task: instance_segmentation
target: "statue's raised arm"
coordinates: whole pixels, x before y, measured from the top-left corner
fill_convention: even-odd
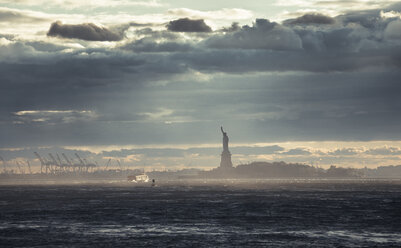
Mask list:
[[[225,131],[224,133],[223,128],[221,125],[221,131],[224,135]]]

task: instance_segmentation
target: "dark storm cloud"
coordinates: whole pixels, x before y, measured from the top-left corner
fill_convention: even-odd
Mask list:
[[[83,48],[65,49],[40,42],[3,39],[0,48],[0,133],[2,147],[25,145],[47,144],[62,145],[130,144],[134,143],[147,144],[221,142],[219,126],[227,124],[230,128],[228,132],[233,142],[264,142],[290,140],[357,140],[398,139],[401,103],[399,97],[401,90],[399,83],[401,60],[401,41],[396,35],[398,28],[397,20],[381,18],[378,11],[351,18],[346,15],[336,18],[336,25],[286,26],[263,19],[257,19],[253,24],[235,28],[229,32],[212,32],[198,42],[198,38],[190,41],[184,39],[183,34],[166,30],[160,31],[139,27],[133,31],[133,38],[127,39],[120,48]],[[18,111],[53,111],[61,111],[59,116],[16,116]],[[92,111],[97,118],[79,118],[65,114],[69,111]],[[369,17],[373,20],[370,24],[363,21]],[[269,151],[259,151],[265,155]]]
[[[253,25],[240,27],[236,25],[230,32],[213,34],[199,43],[194,43],[183,42],[180,36],[172,32],[160,31],[154,31],[148,28],[139,29],[134,32],[145,37],[127,43],[120,48],[137,52],[145,52],[164,53],[159,61],[166,59],[185,64],[198,70],[234,72],[261,71],[289,71],[294,70],[318,72],[343,71],[351,71],[379,65],[385,67],[392,66],[399,67],[398,59],[401,49],[399,42],[390,42],[397,39],[397,24],[395,20],[393,26],[391,19],[382,19],[379,11],[373,11],[366,13],[353,13],[336,18],[339,24],[322,29],[310,28],[287,27],[264,19],[257,19]],[[359,25],[351,27],[347,26],[351,20],[355,23],[365,20],[375,20],[376,25]],[[339,25],[344,22],[344,26]]]
[[[284,24],[293,25],[301,25],[320,24],[333,24],[335,23],[335,19],[331,17],[322,14],[316,13],[312,13],[314,14],[306,14],[297,18],[284,21]]]
[[[67,38],[73,39],[72,38],[85,40],[92,41],[118,41],[122,39],[122,35],[115,33],[104,27],[99,27],[92,23],[87,23],[74,25],[68,24],[63,24],[59,21],[55,21],[57,22],[52,23],[50,28],[47,34],[49,36]]]
[[[298,71],[321,72],[330,72],[353,71],[376,66],[387,67],[400,67],[398,59],[401,53],[401,47],[394,47],[393,50],[389,49],[366,51],[366,53],[348,53],[339,51],[336,53],[333,51],[325,53],[307,53],[304,51],[291,52],[287,51],[273,51],[269,50],[265,51],[261,50],[241,51],[228,49],[224,49],[204,51],[192,51],[185,53],[173,54],[171,59],[187,64],[193,68],[210,72],[215,71],[219,71],[233,73],[264,71]],[[332,49],[340,49],[334,47]],[[337,46],[337,44],[332,45]]]
[[[203,19],[194,20],[192,19],[186,18],[182,18],[180,19],[171,21],[167,24],[167,28],[169,31],[178,32],[212,32],[212,29],[205,23]]]
[[[257,19],[251,28],[247,25],[242,27],[241,29],[233,33],[229,33],[209,38],[206,42],[206,46],[213,48],[226,49],[232,48],[249,49],[262,49],[285,50],[297,50],[301,48],[302,43],[300,38],[290,29],[266,19]]]
[[[0,132],[7,141],[5,146],[15,146],[22,139],[24,145],[34,145],[38,142],[57,144],[75,144],[78,136],[85,140],[89,139],[93,142],[104,142],[101,135],[94,139],[89,137],[100,131],[108,136],[108,127],[116,128],[118,132],[126,132],[124,123],[133,121],[144,120],[140,113],[149,111],[146,105],[135,104],[148,99],[139,92],[135,94],[135,89],[141,88],[148,82],[153,80],[168,79],[171,75],[180,74],[186,70],[180,65],[166,62],[159,63],[160,58],[149,55],[145,57],[128,54],[123,54],[119,51],[104,49],[82,49],[71,53],[45,52],[39,52],[27,43],[16,42],[0,47],[1,54],[0,79],[1,83],[0,88]],[[20,111],[91,111],[99,116],[95,122],[92,118],[73,118],[66,112],[62,112],[58,115],[44,116],[18,116],[14,114]],[[133,132],[142,136],[141,140],[145,140],[148,133],[146,129],[147,123]],[[148,108],[154,108],[153,104]]]
[[[212,81],[214,84],[189,84],[167,85],[149,89],[139,88],[129,91],[127,87],[121,88],[126,92],[115,92],[115,87],[100,86],[89,88],[49,87],[47,92],[31,89],[27,94],[16,89],[7,91],[11,96],[2,96],[2,101],[11,102],[15,98],[19,99],[14,108],[23,109],[45,109],[51,106],[56,109],[64,108],[75,109],[95,109],[99,116],[106,116],[108,121],[83,121],[67,124],[48,125],[44,123],[1,125],[2,147],[14,146],[19,144],[34,145],[38,142],[45,144],[79,144],[84,145],[109,144],[156,143],[221,142],[221,134],[218,129],[220,122],[226,122],[231,142],[273,142],[285,140],[355,140],[396,139],[400,138],[397,134],[401,114],[399,110],[401,105],[398,95],[401,90],[398,85],[399,74],[390,74],[384,73],[380,75],[357,75],[351,80],[338,75],[327,78],[322,76],[308,77],[285,77],[280,80],[272,78],[263,79],[259,82],[251,82],[250,78],[230,79],[226,82]],[[176,110],[196,108],[196,112],[186,114],[191,119],[200,119],[206,122],[173,123],[168,125],[160,121],[142,123],[124,119],[127,113],[149,111],[158,106],[164,106]],[[12,108],[9,103],[7,108],[3,105],[2,119],[8,120],[7,112]],[[279,106],[280,108],[270,110],[265,106]],[[231,152],[241,153],[233,147]],[[50,97],[56,93],[57,98]],[[244,112],[250,115],[243,117]],[[24,102],[20,96],[24,94]],[[113,113],[121,113],[121,117]],[[352,74],[345,77],[352,78]],[[272,118],[265,117],[265,113]],[[266,154],[267,150],[260,153]]]
[[[319,72],[357,70],[373,66],[399,66],[398,59],[401,49],[400,41],[390,42],[387,38],[396,37],[396,31],[389,32],[386,28],[389,20],[381,18],[381,22],[371,28],[360,26],[351,27],[338,25],[328,28],[319,29],[297,28],[285,27],[279,24],[263,19],[259,19],[251,26],[244,26],[238,31],[226,34],[214,35],[202,43],[207,49],[201,52],[197,51],[192,54],[180,54],[175,56],[187,60],[203,69],[217,68],[224,71],[263,71],[267,70],[280,71],[297,70]],[[372,18],[380,18],[380,13],[375,13]],[[389,30],[397,30],[398,25],[394,25],[395,28]]]

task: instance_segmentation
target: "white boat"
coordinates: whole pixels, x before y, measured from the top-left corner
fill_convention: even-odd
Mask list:
[[[145,173],[141,173],[143,174],[130,175],[127,177],[128,181],[138,183],[144,183],[149,182],[149,177]]]

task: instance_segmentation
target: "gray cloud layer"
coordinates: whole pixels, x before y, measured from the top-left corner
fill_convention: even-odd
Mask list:
[[[253,24],[222,31],[188,34],[166,30],[159,31],[146,27],[136,27],[131,38],[125,38],[117,48],[81,48],[66,52],[63,46],[42,42],[15,40],[7,36],[2,37],[0,49],[0,118],[0,146],[61,145],[200,143],[221,142],[218,127],[222,124],[228,127],[233,142],[257,142],[295,140],[371,140],[400,139],[400,77],[401,39],[398,35],[399,18],[382,18],[379,11],[353,12],[335,18],[335,25],[284,25],[259,18]],[[75,38],[93,40],[118,40],[110,30],[85,24],[79,25],[58,25],[62,26],[58,33]],[[21,111],[53,111],[59,111],[57,115],[51,112],[41,112],[37,115],[16,115]],[[89,112],[93,115],[70,114]],[[188,36],[196,38],[188,41]]]
[[[210,32],[213,30],[201,19],[197,20],[193,20],[188,18],[182,18],[177,20],[171,21],[167,24],[167,28],[169,31],[178,32]]]
[[[47,34],[49,36],[67,38],[73,38],[91,41],[117,41],[123,38],[120,34],[115,33],[104,27],[99,27],[92,23],[87,23],[74,25],[68,24],[63,24],[59,21],[55,21],[57,22],[52,23],[50,28]]]

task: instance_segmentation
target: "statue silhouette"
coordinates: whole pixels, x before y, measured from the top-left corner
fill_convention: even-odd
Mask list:
[[[221,127],[221,131],[223,135],[223,151],[221,155],[221,157],[220,168],[225,169],[231,168],[233,167],[231,159],[231,154],[228,147],[229,138],[226,132],[224,132],[222,125]]]
[[[221,131],[223,135],[223,151],[228,151],[228,145],[229,139],[226,132],[224,132],[223,127],[221,127]]]

